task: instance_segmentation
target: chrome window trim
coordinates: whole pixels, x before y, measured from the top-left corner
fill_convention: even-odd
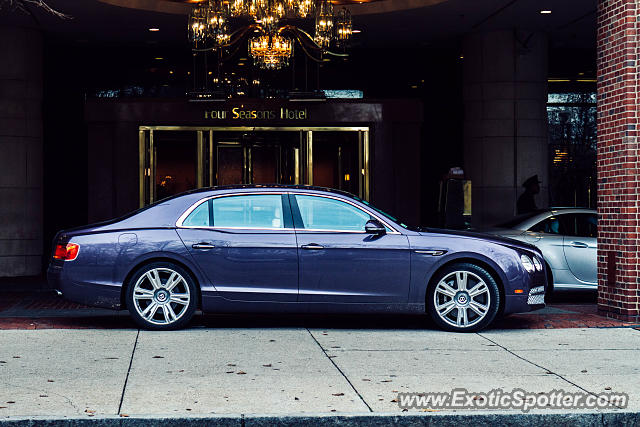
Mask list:
[[[228,193],[205,197],[193,203],[178,219],[175,224],[176,228],[218,230],[256,230],[279,231],[305,231],[314,232],[337,233],[366,234],[366,231],[321,229],[308,229],[304,228],[298,229],[294,227],[286,228],[287,227],[277,228],[241,227],[222,227],[200,226],[187,226],[183,225],[184,220],[202,203],[212,199],[223,197],[249,195],[281,195],[285,194],[292,195],[302,195],[327,198],[345,202],[366,213],[375,218],[392,231],[385,234],[403,234],[398,231],[386,221],[380,218],[379,216],[364,209],[347,199],[329,195],[299,192],[280,191],[282,192],[250,192]]]
[[[319,197],[337,200],[351,205],[357,209],[368,214],[373,217],[380,222],[391,231],[386,234],[401,234],[392,226],[386,221],[382,219],[377,215],[361,207],[347,199],[330,195],[309,193],[299,192],[293,191],[288,193],[291,195],[301,195],[315,197]],[[365,230],[360,231],[352,230],[341,230],[319,229],[312,229],[302,228],[298,230],[304,231],[327,232],[343,232],[350,233],[367,234]]]
[[[256,227],[221,227],[199,226],[180,226],[177,228],[188,229],[195,229],[218,230],[245,230],[270,231],[291,232],[295,231],[294,228],[268,228],[266,227],[262,228]]]

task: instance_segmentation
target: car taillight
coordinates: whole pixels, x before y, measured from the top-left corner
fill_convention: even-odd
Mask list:
[[[77,256],[79,251],[79,245],[74,243],[67,243],[65,244],[57,244],[54,253],[53,258],[66,261],[70,261],[75,260]]]

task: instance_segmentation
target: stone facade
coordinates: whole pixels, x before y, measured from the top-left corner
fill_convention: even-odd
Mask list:
[[[510,218],[516,213],[516,200],[525,189],[521,186],[527,178],[537,174],[542,183],[540,193],[537,197],[537,207],[547,207],[548,163],[547,121],[546,113],[547,95],[547,39],[545,34],[508,31],[469,34],[465,39],[463,48],[464,74],[464,171],[473,184],[472,199],[473,222],[475,226],[491,225]]]
[[[0,211],[0,276],[23,276],[40,274],[42,269],[42,251],[43,245],[42,184],[42,38],[39,32],[33,30],[2,26],[0,30]]]

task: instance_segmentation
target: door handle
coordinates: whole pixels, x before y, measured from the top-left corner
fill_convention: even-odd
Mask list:
[[[324,246],[312,243],[310,244],[302,245],[301,247],[302,249],[311,250],[317,250],[324,249]]]
[[[588,248],[588,244],[581,242],[571,242],[571,246],[577,248]]]
[[[197,249],[211,249],[215,248],[215,246],[209,243],[203,242],[199,242],[201,243],[194,244],[193,243],[192,248]]]

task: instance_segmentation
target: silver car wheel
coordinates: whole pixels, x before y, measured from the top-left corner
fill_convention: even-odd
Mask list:
[[[485,282],[477,275],[468,271],[455,271],[442,278],[436,286],[434,294],[434,303],[435,311],[442,320],[448,324],[457,328],[464,328],[474,326],[483,320],[488,314],[491,304],[491,297],[489,288]]]
[[[179,273],[169,268],[154,268],[141,275],[134,286],[133,299],[135,309],[142,319],[154,325],[170,325],[179,320],[187,311],[191,298],[189,287],[183,276]]]

